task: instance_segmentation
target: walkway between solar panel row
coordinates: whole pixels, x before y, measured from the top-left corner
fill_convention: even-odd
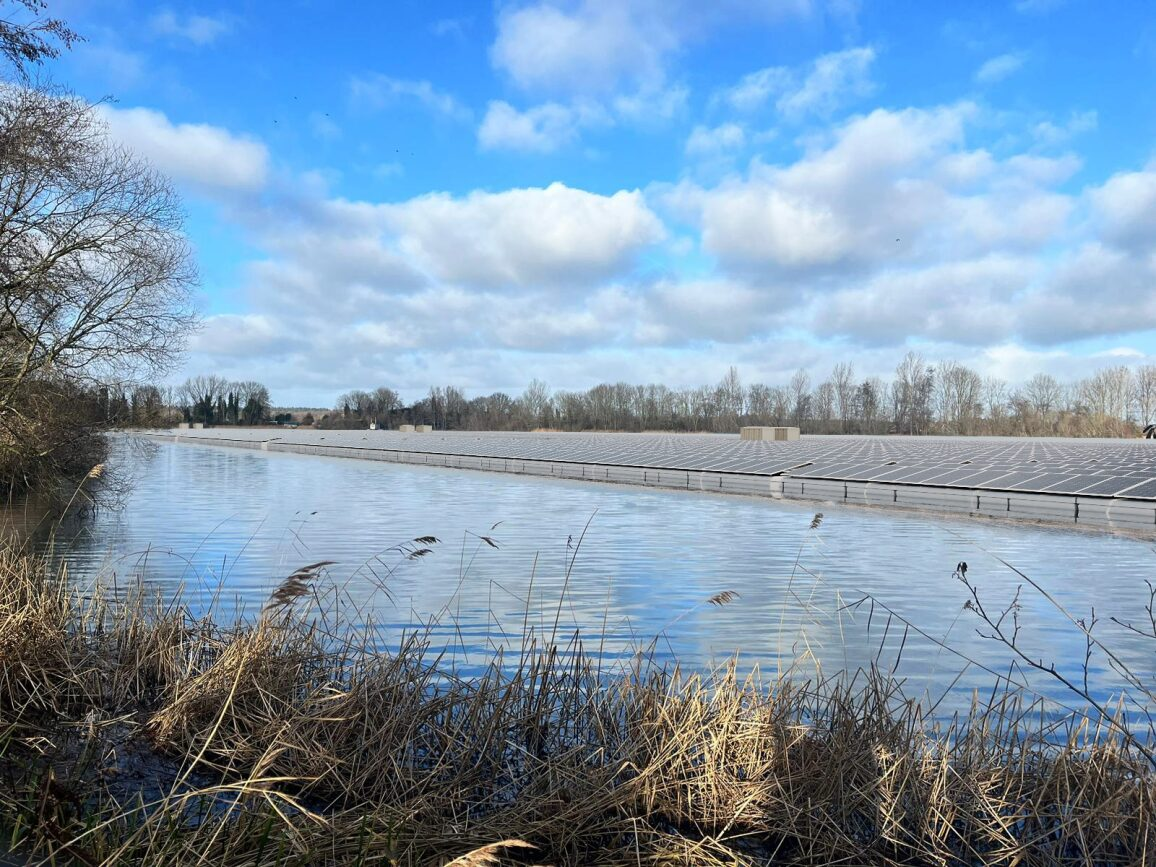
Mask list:
[[[1004,492],[1037,493],[1147,501],[1156,500],[1156,441],[986,438],[811,436],[792,442],[742,441],[735,435],[695,434],[599,434],[463,432],[407,433],[388,431],[336,431],[223,428],[216,429],[168,431],[164,436],[224,445],[280,445],[346,450],[353,456],[375,451],[608,466],[854,482],[877,482],[892,485]]]

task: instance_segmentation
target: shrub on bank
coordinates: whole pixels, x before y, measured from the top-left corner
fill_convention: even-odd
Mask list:
[[[0,827],[20,851],[63,864],[436,864],[455,863],[651,864],[1135,864],[1153,856],[1155,776],[1143,754],[1108,728],[1076,721],[1054,732],[1014,694],[938,728],[879,670],[817,683],[739,676],[733,666],[701,676],[660,669],[642,659],[608,676],[576,643],[563,648],[526,645],[515,658],[496,658],[483,675],[463,681],[444,668],[421,634],[389,653],[374,653],[310,604],[324,563],[304,567],[283,581],[256,622],[220,625],[139,591],[117,600],[97,592],[86,597],[36,560],[8,550],[0,554]]]

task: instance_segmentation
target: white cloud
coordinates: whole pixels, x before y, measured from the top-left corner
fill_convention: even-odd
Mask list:
[[[789,117],[798,117],[810,113],[827,114],[848,101],[868,95],[874,89],[867,73],[876,56],[873,48],[863,47],[825,55],[817,59],[809,72],[798,88],[783,94],[776,103],[779,110]]]
[[[685,153],[690,156],[712,156],[730,151],[740,150],[745,144],[745,134],[742,127],[734,123],[726,123],[714,128],[709,128],[702,125],[696,125],[692,131],[685,146]]]
[[[369,108],[380,109],[394,105],[403,100],[415,101],[434,113],[459,121],[468,121],[472,116],[472,112],[452,95],[439,90],[430,81],[401,79],[380,74],[353,77],[350,83],[350,93],[356,102]]]
[[[661,280],[649,287],[645,297],[646,314],[643,323],[651,343],[682,345],[690,342],[707,340],[725,343],[739,343],[766,331],[777,321],[782,321],[784,311],[775,303],[780,296],[776,291],[757,289],[744,281],[724,278],[697,280]]]
[[[101,106],[99,110],[108,124],[111,135],[135,153],[146,158],[159,170],[176,181],[209,190],[256,190],[265,184],[268,171],[268,151],[264,144],[252,138],[236,135],[222,128],[206,124],[173,123],[163,113],[147,108],[119,108]]]
[[[498,16],[496,37],[490,51],[493,65],[523,89],[540,93],[593,95],[665,84],[668,64],[686,45],[723,26],[770,26],[790,18],[816,18],[825,13],[843,27],[855,17],[856,0],[716,0],[710,3],[684,0],[536,0],[506,4]]]
[[[688,181],[652,190],[652,199],[699,230],[703,250],[717,259],[723,277],[749,288],[759,286],[755,308],[738,314],[749,321],[776,308],[787,311],[786,323],[801,332],[873,346],[899,348],[912,338],[968,348],[1021,341],[1043,344],[1156,329],[1156,166],[1116,175],[1076,196],[1065,188],[1082,165],[1072,153],[1053,157],[1028,152],[997,158],[988,150],[967,148],[968,128],[989,126],[992,119],[970,104],[927,110],[879,111],[847,121],[827,137],[811,140],[801,158],[779,166],[755,162],[744,174],[734,174],[709,187]]]
[[[1156,328],[1156,265],[1153,261],[1096,241],[1089,241],[1064,256],[1038,288],[1024,299],[1017,309],[1019,332],[1030,341],[1043,344],[1054,344],[1087,338],[1134,333]]]
[[[583,0],[569,10],[550,3],[537,3],[517,8],[508,8],[499,14],[497,35],[491,50],[491,59],[496,67],[509,75],[516,84],[528,90],[570,93],[605,93],[616,90],[622,81],[652,83],[662,80],[665,56],[677,48],[679,39],[671,23],[655,11],[653,3],[621,3],[610,0]]]
[[[751,112],[761,109],[772,100],[778,112],[790,119],[796,120],[810,114],[826,115],[843,105],[868,95],[875,89],[869,73],[876,56],[875,50],[868,46],[827,54],[816,58],[805,72],[784,67],[768,67],[744,76],[736,85],[715,95],[714,102],[724,102],[740,112]]]
[[[1066,144],[1073,138],[1081,134],[1093,131],[1098,127],[1098,113],[1092,109],[1087,111],[1073,111],[1066,122],[1058,123],[1048,120],[1039,122],[1033,129],[1033,135],[1037,143],[1043,147],[1054,147]]]
[[[1036,14],[1041,14],[1053,11],[1065,4],[1068,0],[1019,0],[1014,4],[1016,11],[1021,13]]]
[[[663,125],[685,110],[688,93],[683,87],[657,90],[644,90],[615,97],[606,108],[601,102],[585,98],[575,99],[565,104],[551,101],[520,110],[504,100],[491,101],[478,130],[478,143],[483,150],[506,150],[528,153],[552,153],[576,143],[584,131],[607,128],[623,123],[644,127]]]
[[[593,106],[585,108],[549,103],[535,106],[525,111],[519,111],[505,101],[494,101],[489,103],[486,114],[478,131],[479,145],[486,150],[508,150],[539,153],[551,153],[576,141],[581,128],[606,123],[606,117]]]
[[[1039,265],[1032,257],[999,255],[912,268],[897,267],[881,270],[861,285],[854,285],[815,301],[812,310],[814,327],[818,334],[832,336],[852,335],[867,342],[885,345],[901,345],[909,335],[955,344],[988,345],[1009,339],[1017,323],[1011,314],[1013,297],[1027,289],[1038,275]]]
[[[669,197],[673,205],[699,218],[704,247],[732,268],[773,266],[790,270],[849,266],[857,262],[888,260],[922,248],[914,242],[921,236],[934,243],[948,191],[926,178],[936,173],[939,159],[956,151],[963,139],[963,121],[974,109],[964,105],[928,111],[910,109],[902,112],[878,110],[842,125],[827,146],[814,145],[809,153],[791,166],[777,167],[754,163],[747,177],[730,177],[711,190],[684,184]],[[896,238],[906,239],[906,246],[896,247]]]
[[[616,117],[625,122],[645,126],[651,126],[665,123],[685,113],[689,97],[689,90],[681,85],[657,88],[644,88],[637,91],[618,95],[610,103]]]
[[[1022,54],[1014,53],[1007,53],[990,59],[983,63],[976,72],[974,77],[976,82],[982,84],[994,84],[1007,78],[1019,70],[1025,64],[1025,58]]]
[[[506,4],[498,14],[496,38],[490,49],[491,64],[506,75],[515,86],[543,102],[523,110],[504,100],[492,102],[478,135],[483,148],[549,152],[575,141],[584,127],[622,123],[651,127],[665,123],[685,113],[690,93],[685,85],[670,81],[668,66],[686,44],[725,22],[732,25],[739,21],[768,24],[785,17],[814,15],[813,0],[722,0],[708,5],[684,0],[638,0],[626,4],[615,0],[538,0],[534,2]],[[846,80],[827,82],[826,87],[858,89],[851,67],[863,49],[832,56],[807,84],[814,90],[798,97],[816,106],[833,98],[821,92],[821,77],[844,75]],[[593,106],[599,106],[597,124],[589,121]],[[830,7],[846,7],[844,0],[829,0]],[[834,67],[841,61],[849,67]]]
[[[272,316],[265,314],[215,314],[205,318],[200,329],[193,333],[189,342],[189,351],[200,355],[223,358],[251,356],[275,356],[283,352],[302,348],[305,342],[301,336],[291,337],[281,331],[279,322]]]
[[[390,371],[393,387],[429,386],[434,356],[438,373],[459,386],[495,388],[511,380],[510,354],[580,352],[617,343],[637,344],[640,324],[663,318],[635,292],[640,256],[665,240],[666,230],[636,190],[601,195],[555,183],[549,187],[475,193],[460,197],[436,193],[392,204],[314,198],[278,200],[272,190],[266,203],[246,213],[252,241],[264,254],[245,268],[243,288],[252,312],[240,317],[215,317],[193,348],[191,366],[238,373],[229,346],[245,346],[245,329],[252,329],[257,342],[248,344],[249,370],[245,373],[294,394],[327,389],[336,393]]]
[[[771,98],[776,97],[789,89],[795,81],[791,70],[785,67],[768,67],[746,75],[734,86],[723,91],[716,95],[716,101],[724,101],[737,110],[743,112],[752,112],[762,108]]]
[[[430,32],[439,37],[452,36],[459,40],[465,40],[467,31],[473,26],[473,17],[459,17],[455,18],[444,18],[436,20],[430,27]]]
[[[1103,184],[1088,191],[1093,213],[1105,238],[1122,246],[1140,249],[1151,249],[1156,243],[1156,162],[1152,162],[1144,171],[1116,173]]]
[[[153,32],[159,35],[183,39],[199,46],[209,45],[233,30],[233,20],[225,16],[211,16],[192,14],[180,16],[170,9],[164,9],[151,17],[150,26]]]
[[[476,192],[460,199],[433,193],[396,206],[383,206],[386,224],[398,235],[397,248],[441,280],[475,286],[530,286],[546,288],[595,282],[627,269],[639,251],[664,239],[665,229],[657,217],[647,208],[639,191],[622,191],[606,197],[555,183],[546,188],[517,189],[499,193]]]
[[[558,387],[587,387],[602,379],[697,385],[717,379],[731,362],[745,364],[744,378],[783,383],[800,364],[816,371],[853,351],[860,374],[888,373],[909,344],[924,347],[929,358],[953,358],[989,373],[1029,363],[1054,372],[1089,356],[1048,349],[1070,341],[1117,335],[1103,350],[1143,348],[1156,324],[1156,163],[1072,192],[1082,162],[1073,153],[1048,153],[1039,147],[1039,123],[1079,128],[1088,118],[1024,119],[1017,133],[988,148],[991,132],[1016,121],[968,103],[923,109],[875,110],[799,140],[800,155],[771,164],[757,161],[735,173],[727,156],[752,142],[751,128],[735,122],[693,128],[686,151],[731,173],[605,195],[562,184],[455,195],[435,193],[393,203],[330,198],[323,185],[302,182],[290,190],[267,184],[262,197],[238,204],[260,258],[244,268],[240,284],[252,304],[248,314],[213,318],[205,336],[194,341],[195,359],[228,375],[255,376],[294,395],[312,389],[332,397],[352,386],[385,383],[420,392],[434,381],[490,391],[540,376]],[[480,146],[543,151],[573,143],[581,132],[618,121],[612,101],[573,98],[520,109],[494,102],[479,132]],[[233,372],[229,347],[251,331],[250,370]],[[147,112],[145,120],[183,141],[183,129]],[[210,127],[226,144],[247,141]],[[678,221],[673,233],[654,209]]]

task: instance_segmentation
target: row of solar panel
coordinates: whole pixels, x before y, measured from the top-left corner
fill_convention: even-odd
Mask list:
[[[299,432],[304,438],[325,439],[326,443],[483,457],[761,474],[989,489],[1114,495],[1126,492],[1129,497],[1156,497],[1156,449],[1137,442],[1052,444],[1036,442],[1009,444],[981,440],[955,441],[838,438],[781,443],[750,441],[714,435],[554,435],[437,433],[417,435],[345,431]],[[226,433],[253,438],[268,438],[267,431]]]

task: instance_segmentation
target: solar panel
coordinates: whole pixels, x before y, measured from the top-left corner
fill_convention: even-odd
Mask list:
[[[1127,489],[1121,493],[1122,496],[1130,498],[1156,498],[1156,479],[1148,481]]]
[[[1076,492],[1081,495],[1112,496],[1129,489],[1142,482],[1136,479],[1118,477],[1100,480],[1093,480],[1089,476],[1089,484]]]
[[[275,437],[335,447],[387,450],[496,459],[762,475],[782,475],[978,489],[1031,491],[1147,499],[1156,498],[1156,446],[1145,441],[1011,440],[990,438],[808,437],[792,442],[743,441],[730,434],[593,434],[561,433],[348,431],[228,429],[180,432],[195,438],[264,441]]]
[[[1042,492],[1055,485],[1065,483],[1077,477],[1069,473],[1045,473],[1033,475],[1029,480],[1013,481],[1007,486],[1011,489]]]

